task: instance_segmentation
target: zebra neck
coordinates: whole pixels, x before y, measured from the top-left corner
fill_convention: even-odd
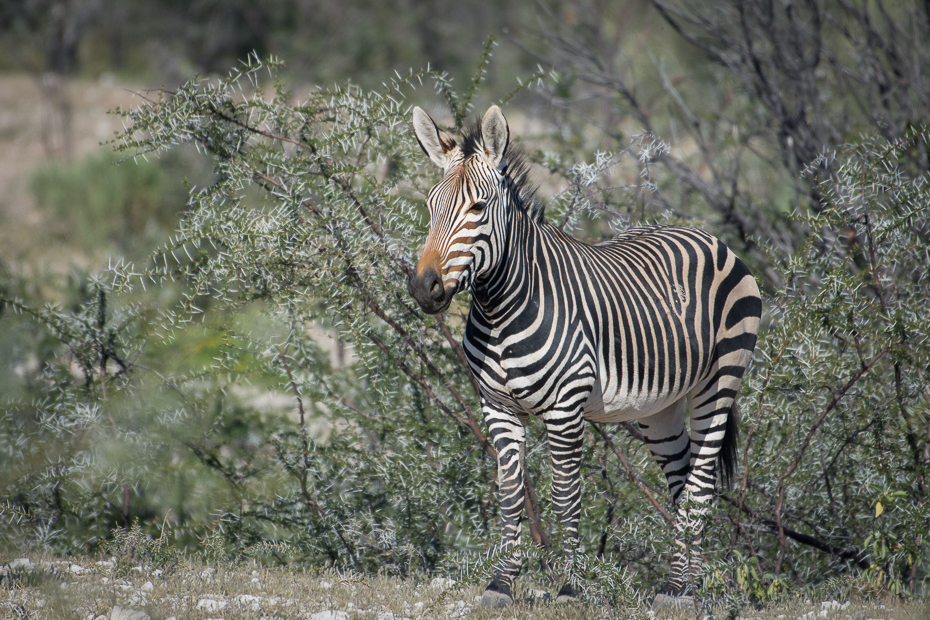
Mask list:
[[[501,253],[491,270],[475,280],[472,290],[474,304],[481,313],[488,316],[507,314],[536,290],[533,284],[534,272],[538,270],[537,253],[541,251],[554,240],[548,232],[551,227],[546,224],[535,222],[530,215],[515,209],[508,223],[507,231],[496,249]]]

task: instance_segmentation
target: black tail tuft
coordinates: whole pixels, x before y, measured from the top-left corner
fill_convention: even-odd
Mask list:
[[[720,476],[725,488],[729,488],[734,477],[737,458],[737,450],[739,433],[738,426],[740,414],[738,406],[735,400],[727,419],[724,437],[720,452],[718,456],[718,468]]]

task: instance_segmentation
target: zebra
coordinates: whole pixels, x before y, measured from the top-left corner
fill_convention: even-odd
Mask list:
[[[431,224],[420,257],[408,280],[408,291],[426,314],[445,312],[457,292],[470,288],[472,299],[462,344],[479,387],[481,408],[497,456],[502,555],[481,600],[487,606],[507,605],[513,601],[512,587],[522,565],[518,549],[524,500],[526,422],[532,414],[544,421],[551,455],[553,507],[566,533],[564,551],[569,578],[555,600],[573,599],[580,594],[572,582],[581,506],[581,462],[586,423],[637,421],[647,447],[664,472],[675,511],[675,546],[668,579],[655,596],[678,606],[692,599],[702,563],[703,518],[716,491],[718,460],[727,484],[735,468],[737,435],[736,393],[755,346],[761,313],[759,288],[746,265],[720,240],[693,227],[661,226],[632,227],[610,241],[589,246],[546,222],[527,184],[528,165],[520,155],[509,155],[510,128],[499,107],[493,105],[459,144],[419,107],[413,109],[413,130],[422,149],[445,174],[426,196]],[[690,436],[686,426],[686,401],[690,418]]]

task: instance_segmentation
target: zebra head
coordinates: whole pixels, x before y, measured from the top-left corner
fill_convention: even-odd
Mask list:
[[[418,107],[413,109],[413,126],[419,144],[432,161],[445,170],[442,180],[429,191],[426,202],[430,215],[430,229],[418,263],[408,282],[408,290],[426,313],[435,314],[447,309],[455,293],[468,287],[476,278],[494,267],[500,254],[494,249],[502,247],[507,221],[506,161],[504,157],[509,143],[509,127],[499,107],[493,105],[484,116],[479,128],[459,146],[453,138],[439,128],[428,114]]]

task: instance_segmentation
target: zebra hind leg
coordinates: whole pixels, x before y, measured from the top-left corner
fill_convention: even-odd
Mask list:
[[[677,498],[676,530],[676,550],[672,560],[669,580],[658,592],[656,602],[672,605],[675,598],[692,597],[701,584],[703,559],[702,546],[705,521],[711,505],[715,498],[719,460],[721,473],[726,482],[732,476],[738,435],[738,414],[735,404],[736,395],[745,365],[724,365],[717,361],[708,379],[697,386],[688,396],[690,415],[690,461],[686,480],[681,496]]]
[[[688,545],[683,544],[690,516],[687,498],[683,501],[683,496],[691,471],[691,440],[686,428],[684,415],[685,399],[683,398],[665,409],[639,421],[639,426],[644,436],[645,442],[657,464],[661,467],[666,477],[672,502],[676,509],[676,549],[671,565],[670,580],[660,588],[655,603],[676,607],[688,606],[692,603],[690,581],[687,577],[689,562]]]

